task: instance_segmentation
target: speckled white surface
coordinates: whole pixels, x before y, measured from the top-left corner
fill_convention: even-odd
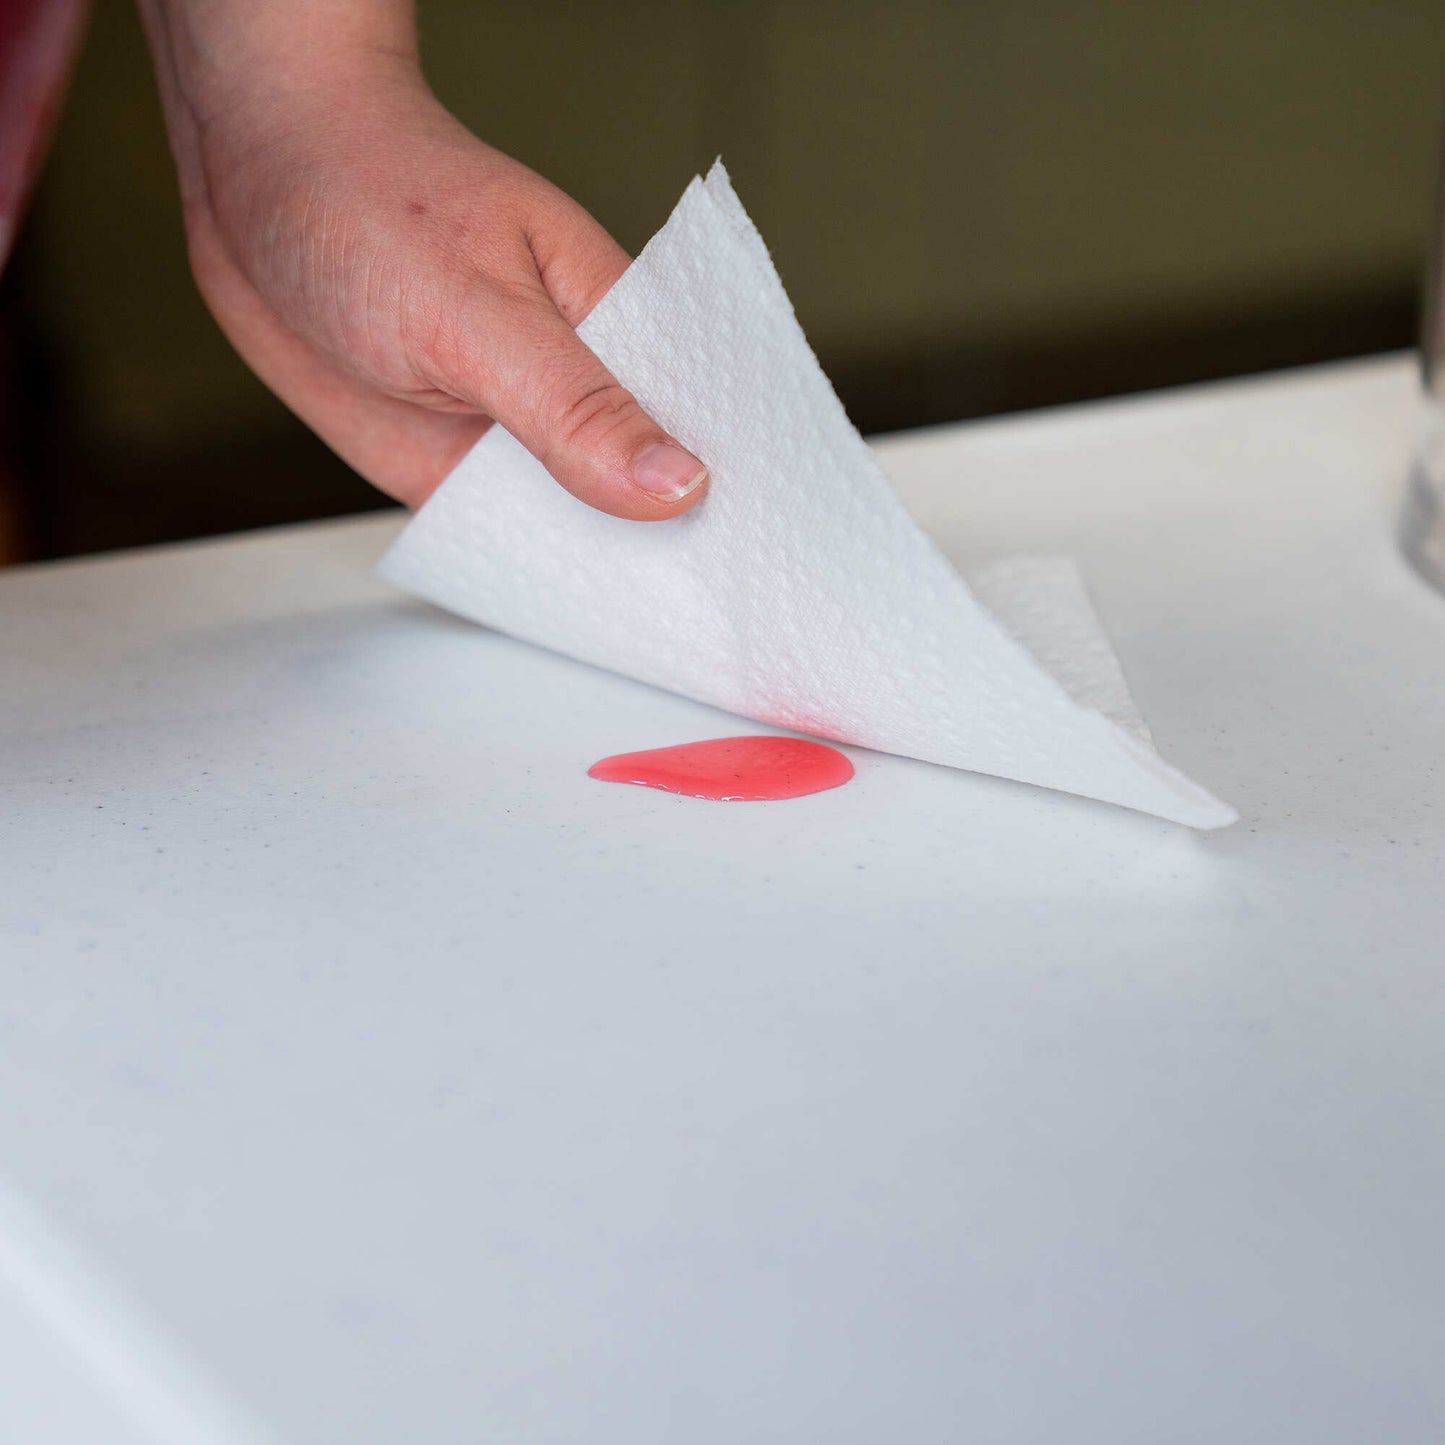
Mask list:
[[[1399,563],[1390,538],[1413,418],[1409,368],[1392,360],[898,438],[882,448],[910,506],[959,565],[1029,546],[1078,556],[1160,747],[1242,805],[1242,825],[1207,837],[1097,803],[857,749],[852,785],[784,805],[714,805],[586,780],[597,756],[735,729],[733,718],[398,600],[368,574],[398,524],[387,517],[0,575],[0,1200],[0,1439],[177,1441],[208,1411],[224,1437],[308,1445],[978,1441],[1436,1445],[1445,1419],[1445,1256],[1438,1245],[1445,1174],[1444,604]]]
[[[668,221],[580,327],[580,334],[656,419],[710,465],[709,496],[683,517],[647,526],[599,514],[555,486],[537,460],[501,428],[493,428],[450,475],[382,560],[381,573],[402,588],[497,629],[742,715],[895,753],[1105,799],[1201,828],[1228,825],[1236,813],[1156,755],[1144,730],[1088,705],[1098,693],[1123,694],[1123,709],[1137,722],[1123,679],[1078,587],[1046,587],[1018,599],[1018,586],[996,589],[1000,602],[1022,601],[1031,638],[1085,640],[1081,648],[1025,647],[983,607],[900,502],[819,369],[763,245],[718,163],[704,181],[694,179]],[[1051,655],[1063,668],[1059,679],[1039,663]]]

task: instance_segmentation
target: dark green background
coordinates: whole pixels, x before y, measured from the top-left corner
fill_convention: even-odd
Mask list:
[[[428,71],[441,97],[478,133],[573,192],[633,251],[662,221],[689,177],[721,153],[771,248],[803,323],[856,420],[870,431],[1381,349],[1411,340],[1445,71],[1445,9],[1433,0],[1182,0],[950,4],[935,0],[744,0],[740,3],[422,0],[421,25]],[[186,271],[173,177],[138,24],[128,4],[101,0],[46,176],[6,287],[6,306],[24,343],[30,552],[52,554],[233,528],[367,506],[373,496],[285,413],[229,350],[197,298]]]

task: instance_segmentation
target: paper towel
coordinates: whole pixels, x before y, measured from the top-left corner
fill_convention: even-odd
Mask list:
[[[391,583],[467,617],[574,657],[755,719],[863,746],[1102,799],[1201,828],[1228,825],[1237,815],[1154,753],[1112,653],[1069,563],[1007,560],[981,572],[976,596],[904,508],[839,402],[806,342],[765,248],[720,165],[690,185],[667,223],[580,328],[580,335],[653,417],[710,467],[711,491],[689,514],[664,522],[631,522],[594,511],[567,493],[499,426],[488,432],[411,521],[378,566]]]

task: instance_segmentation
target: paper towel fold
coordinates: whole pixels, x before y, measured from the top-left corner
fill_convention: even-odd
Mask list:
[[[903,506],[841,406],[806,342],[764,246],[719,164],[689,186],[669,220],[578,331],[655,419],[710,466],[710,493],[693,512],[666,522],[633,523],[596,512],[572,497],[501,427],[488,432],[413,519],[379,564],[380,574],[397,586],[502,631],[748,717],[863,746],[1094,797],[1205,829],[1234,822],[1235,812],[1159,758],[1070,562],[1009,558],[980,572],[972,592]]]

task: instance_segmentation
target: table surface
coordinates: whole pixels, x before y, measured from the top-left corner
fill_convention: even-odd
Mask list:
[[[1391,358],[889,438],[878,448],[911,507],[959,561],[1022,548],[1078,555],[1160,749],[1244,814],[1236,828],[1207,836],[1097,803],[856,749],[854,784],[786,804],[717,805],[589,781],[586,766],[608,753],[752,729],[723,714],[489,633],[387,592],[367,571],[399,523],[394,514],[0,573],[0,865],[0,1376],[0,1438],[31,1441],[576,1442],[1438,1442],[1445,1434],[1445,872],[1445,603],[1406,569],[1391,539],[1415,406],[1408,362]]]

